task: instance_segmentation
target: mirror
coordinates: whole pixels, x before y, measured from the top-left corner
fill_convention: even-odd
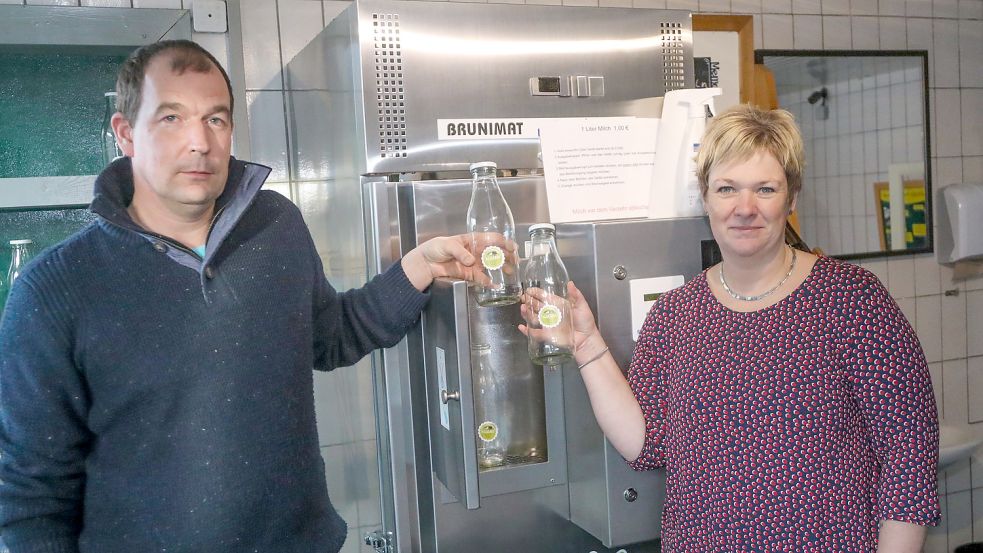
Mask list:
[[[778,106],[791,112],[802,130],[806,161],[802,190],[798,199],[797,213],[803,241],[833,257],[848,259],[929,252],[933,250],[931,214],[931,177],[929,147],[926,51],[843,51],[757,50],[756,63],[764,65],[774,77]]]

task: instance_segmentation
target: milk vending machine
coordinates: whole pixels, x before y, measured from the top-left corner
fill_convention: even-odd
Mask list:
[[[360,284],[430,237],[464,233],[472,183],[467,169],[472,162],[494,161],[522,243],[530,224],[550,221],[537,130],[539,118],[629,116],[640,102],[693,84],[690,13],[664,10],[377,0],[356,0],[290,62],[284,73],[292,188],[311,225],[329,277],[339,290]],[[430,302],[420,322],[399,345],[373,355],[362,373],[371,375],[370,386],[353,385],[347,402],[368,394],[375,411],[370,446],[352,466],[377,472],[377,481],[366,490],[329,487],[336,505],[354,494],[358,509],[338,508],[353,527],[346,551],[415,552],[657,552],[664,478],[660,472],[634,473],[602,436],[594,420],[577,368],[570,363],[553,370],[530,363],[517,305],[479,308],[465,283],[440,279],[432,285]],[[632,332],[662,277],[690,278],[703,268],[702,243],[710,238],[706,222],[699,218],[658,221],[632,220],[557,225],[557,243],[571,275],[588,297],[615,358],[626,368],[633,344]],[[503,385],[506,404],[496,411],[510,438],[498,455],[478,455],[496,429],[485,425],[476,403],[485,389],[482,379],[488,367],[510,375]],[[338,378],[316,385],[316,398],[346,384]],[[377,504],[378,520],[363,520],[361,513]]]

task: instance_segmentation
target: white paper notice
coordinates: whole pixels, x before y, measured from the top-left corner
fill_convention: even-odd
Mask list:
[[[607,118],[556,119],[541,123],[540,132],[550,217],[552,223],[642,217],[647,215],[655,155],[655,148],[659,119],[619,117]]]

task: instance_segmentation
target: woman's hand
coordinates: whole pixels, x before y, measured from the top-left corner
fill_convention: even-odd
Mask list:
[[[575,356],[581,363],[585,359],[597,354],[606,347],[597,328],[594,316],[585,298],[572,281],[567,284],[567,297],[564,301],[569,303],[574,334],[574,348]],[[537,313],[544,303],[550,303],[556,305],[557,299],[548,301],[546,292],[538,288],[528,288],[523,291],[521,310],[523,318],[528,321],[531,313]],[[519,331],[528,336],[530,332],[536,333],[539,329],[531,329],[523,324],[519,324]]]

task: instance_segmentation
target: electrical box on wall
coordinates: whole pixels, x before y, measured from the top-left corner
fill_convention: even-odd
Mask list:
[[[195,32],[225,33],[227,30],[227,25],[226,4],[224,0],[194,0],[192,7],[192,16],[193,28]]]

